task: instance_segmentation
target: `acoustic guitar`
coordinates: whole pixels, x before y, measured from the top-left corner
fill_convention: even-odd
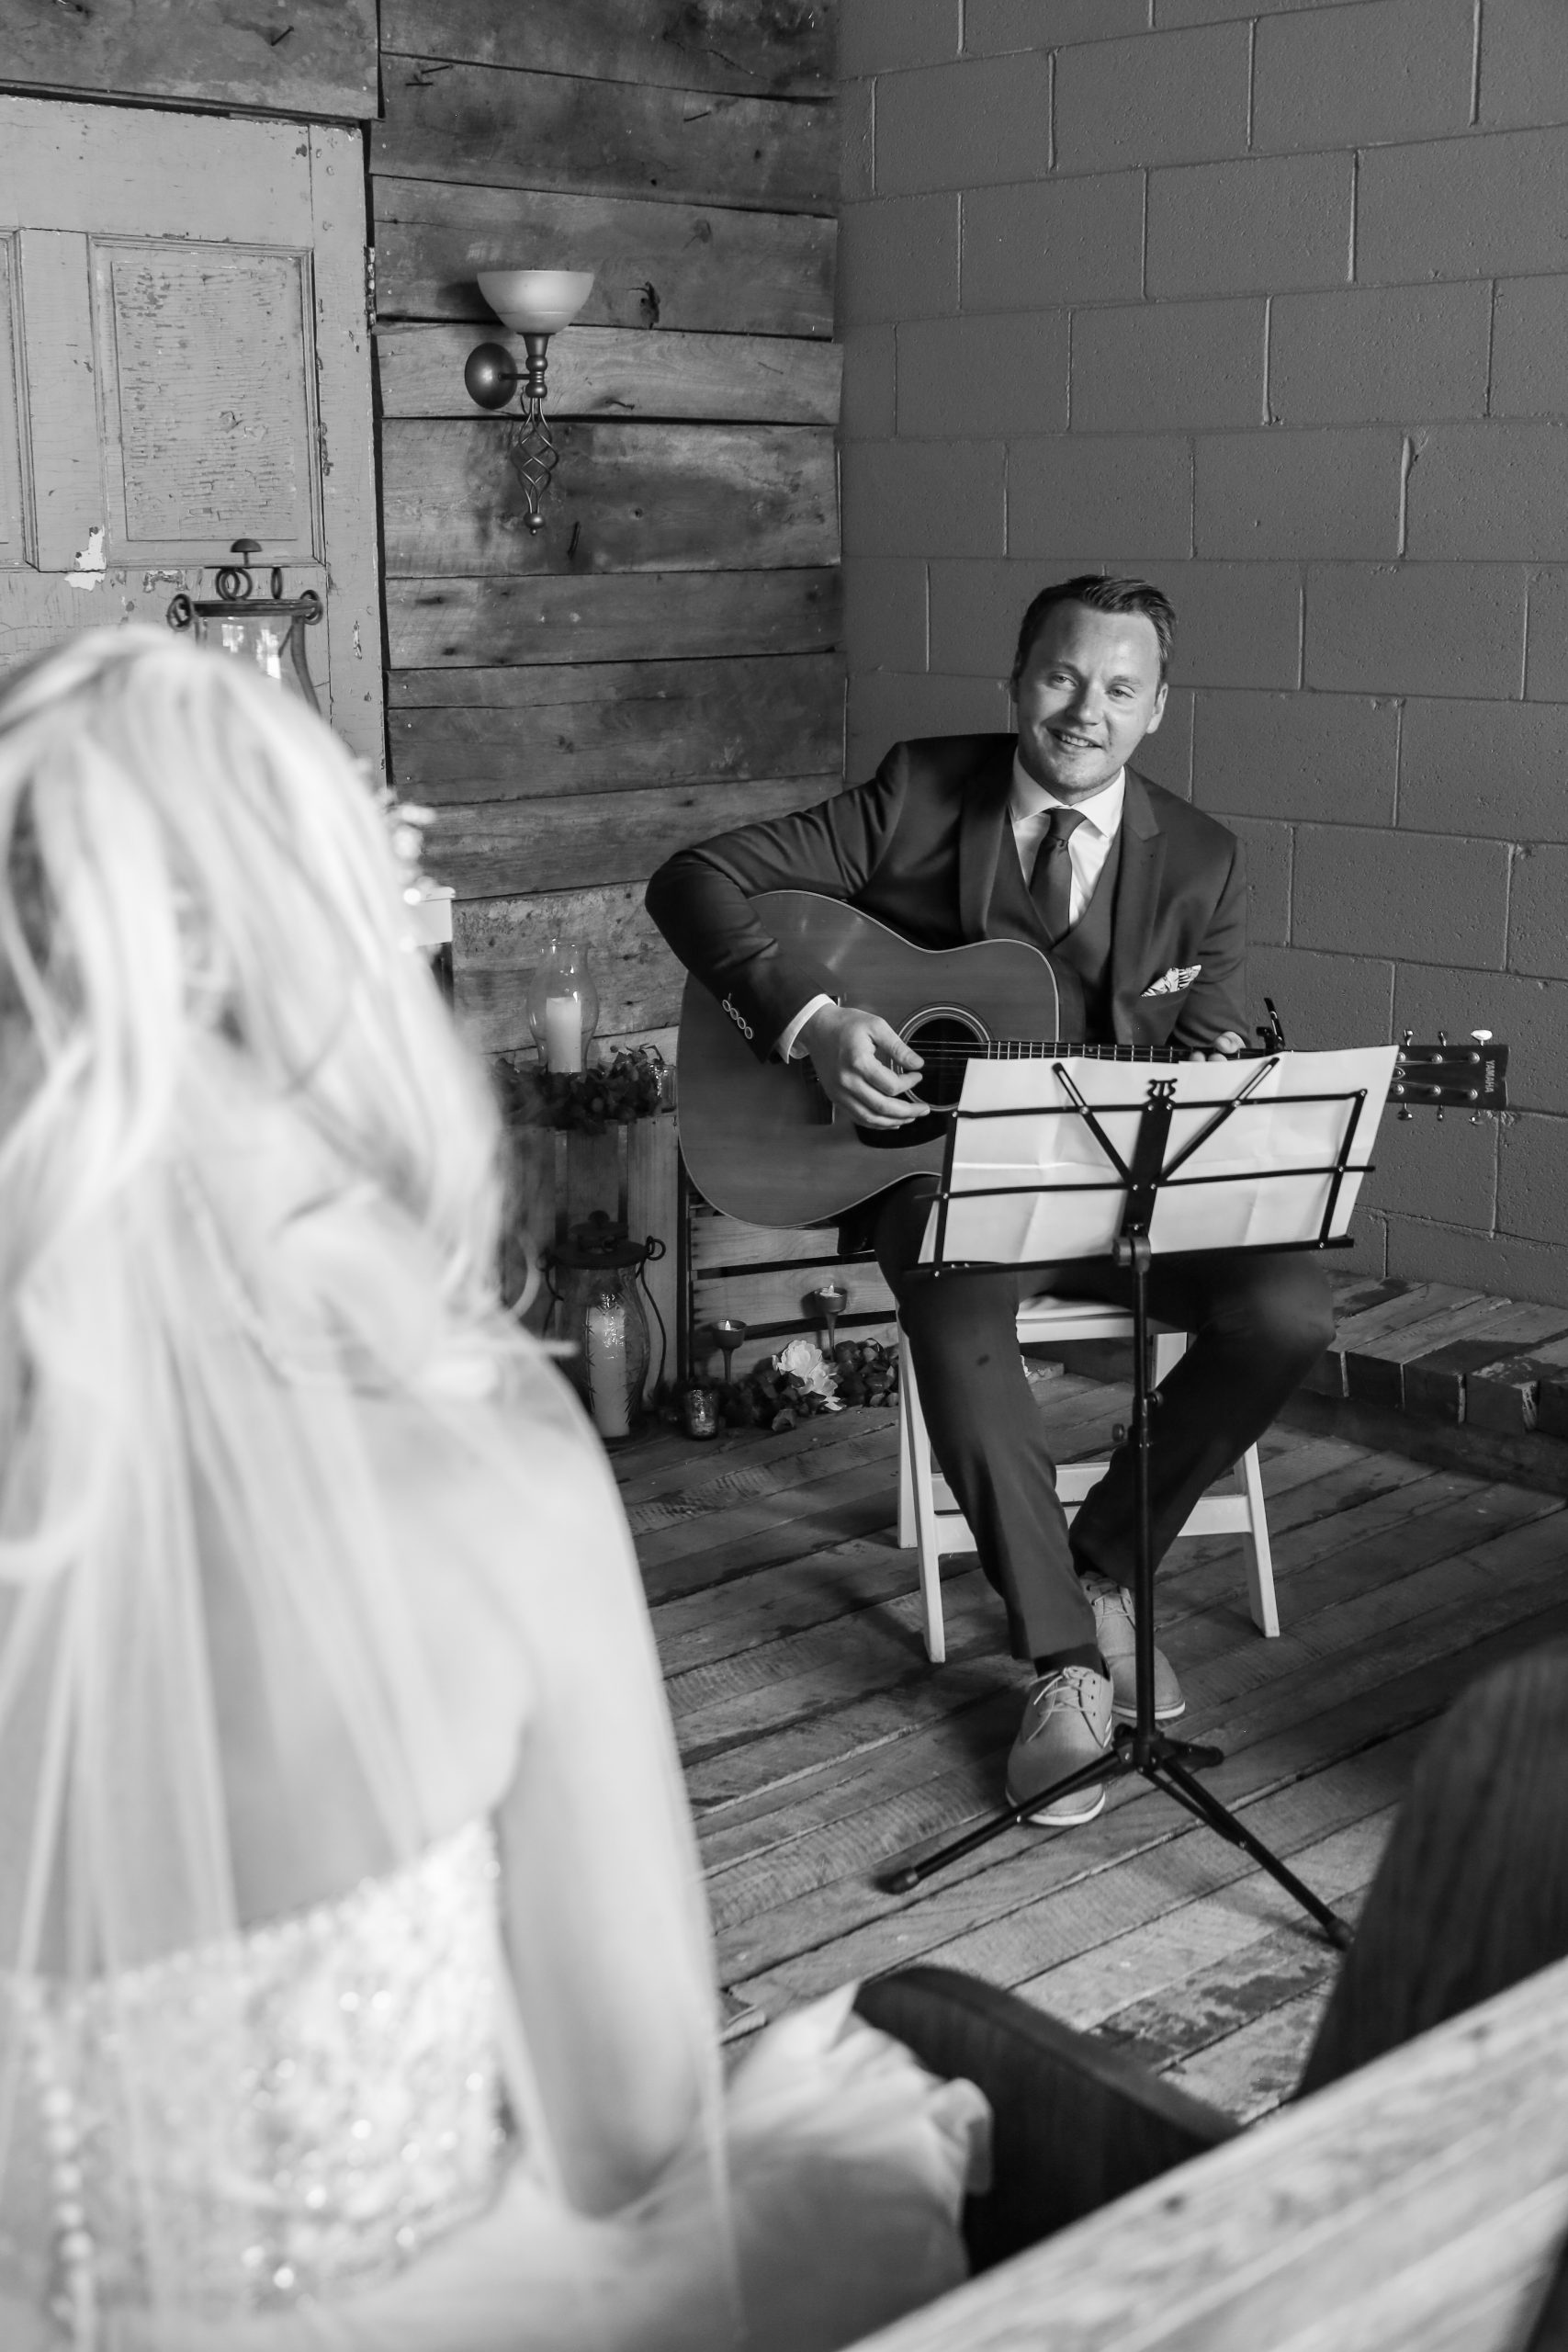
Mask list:
[[[1077,1044],[1068,1033],[1083,1011],[1077,977],[1027,943],[994,939],[936,951],[914,945],[871,916],[813,892],[785,890],[759,895],[750,903],[766,930],[832,972],[841,1001],[878,1012],[924,1061],[917,1099],[931,1107],[930,1114],[893,1131],[860,1127],[830,1103],[808,1060],[762,1063],[705,985],[689,978],[682,999],[678,1053],[681,1145],[690,1179],[710,1205],[746,1222],[780,1227],[827,1223],[907,1175],[942,1169],[949,1118],[970,1058],[1046,1058],[1073,1055],[1128,1062],[1168,1062],[1184,1057],[1172,1047]],[[1482,1034],[1472,1043],[1402,1046],[1391,1101],[1489,1112],[1506,1107],[1506,1049]]]

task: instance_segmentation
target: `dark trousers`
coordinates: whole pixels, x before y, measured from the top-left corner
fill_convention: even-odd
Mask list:
[[[1080,1567],[1132,1582],[1135,1498],[1131,1452],[1121,1446],[1068,1532],[1055,1488],[1055,1470],[1018,1348],[1015,1325],[1020,1301],[1041,1293],[1131,1306],[1133,1278],[1107,1261],[1078,1261],[1029,1272],[926,1277],[915,1272],[935,1178],[900,1183],[881,1203],[874,1230],[875,1250],[908,1335],[934,1453],[969,1522],[984,1572],[1006,1605],[1011,1654],[1027,1660],[1094,1642],[1094,1622],[1076,1570]],[[1255,1442],[1335,1335],[1327,1277],[1315,1254],[1233,1252],[1154,1260],[1146,1287],[1153,1317],[1193,1335],[1188,1352],[1162,1385],[1153,1420],[1151,1482],[1156,1559],[1162,1555],[1200,1497]]]
[[[1558,1645],[1495,1670],[1462,1694],[1434,1733],[1418,1766],[1294,2096],[1314,2092],[1568,1955],[1568,1645]],[[1078,2034],[1009,1994],[942,1969],[915,1968],[868,1983],[856,1998],[861,2014],[907,2042],[934,2073],[976,2080],[996,2110],[996,2188],[969,2207],[965,2228],[976,2268],[987,2267],[1232,2134],[1230,2120],[1148,2074],[1091,2035]],[[1530,2345],[1532,2352],[1568,2345],[1568,2262],[1562,2264]]]

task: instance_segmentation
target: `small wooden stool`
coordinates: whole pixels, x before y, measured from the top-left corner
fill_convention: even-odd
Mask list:
[[[946,1657],[940,1565],[942,1555],[975,1548],[968,1524],[934,1464],[908,1341],[901,1332],[899,1374],[899,1470],[897,1539],[900,1546],[917,1548],[927,1652],[934,1664]],[[1280,1634],[1265,1505],[1257,1447],[1252,1446],[1235,1466],[1237,1492],[1208,1494],[1196,1504],[1179,1532],[1182,1537],[1240,1533],[1244,1539],[1249,1604],[1254,1622],[1267,1638]],[[1045,1294],[1021,1306],[1017,1326],[1020,1343],[1130,1338],[1134,1328],[1131,1312],[1098,1303],[1061,1300]],[[1104,1458],[1059,1465],[1056,1489],[1069,1521],[1109,1466]],[[1186,1351],[1187,1334],[1159,1328],[1155,1340],[1155,1373],[1157,1383]]]

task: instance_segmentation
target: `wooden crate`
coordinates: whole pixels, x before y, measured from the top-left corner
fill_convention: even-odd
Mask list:
[[[891,1294],[870,1253],[846,1259],[840,1254],[834,1228],[769,1228],[746,1224],[719,1214],[688,1186],[685,1228],[685,1365],[697,1372],[721,1370],[721,1358],[710,1327],[719,1318],[739,1319],[749,1326],[748,1339],[735,1353],[735,1369],[745,1372],[797,1336],[827,1341],[826,1325],[809,1295],[825,1283],[835,1283],[849,1295],[838,1326],[840,1336],[892,1338],[896,1310]]]

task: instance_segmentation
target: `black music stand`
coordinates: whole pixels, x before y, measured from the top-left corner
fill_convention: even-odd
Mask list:
[[[1155,1577],[1148,1474],[1151,1395],[1146,1277],[1153,1255],[1214,1248],[1320,1249],[1341,1245],[1393,1068],[1393,1047],[1353,1055],[1271,1055],[1251,1064],[1195,1063],[1152,1079],[1130,1100],[1125,1067],[1060,1060],[1049,1066],[1057,1098],[1048,1103],[981,1099],[1039,1090],[1039,1065],[966,1083],[949,1136],[942,1185],[934,1201],[928,1279],[961,1272],[1061,1264],[1066,1257],[1104,1254],[1100,1247],[1055,1247],[1051,1257],[957,1254],[982,1233],[967,1204],[1031,1195],[1072,1203],[1081,1240],[1109,1211],[1115,1219],[1111,1255],[1134,1276],[1134,1378],[1135,1721],[1117,1727],[1107,1754],[923,1858],[891,1866],[879,1883],[900,1894],[1030,1817],[1048,1799],[1136,1771],[1264,1868],[1343,1950],[1350,1942],[1350,1928],[1194,1776],[1224,1761],[1220,1748],[1171,1737],[1154,1714]],[[1036,1168],[1079,1168],[1073,1181],[957,1184],[965,1122],[1030,1121],[1026,1155]],[[1052,1152],[1050,1124],[1066,1122],[1094,1148]],[[1227,1240],[1190,1239],[1195,1221],[1226,1225]],[[1270,1125],[1296,1125],[1287,1154],[1273,1150]],[[1222,1100],[1200,1099],[1223,1070],[1235,1091]],[[1166,1242],[1154,1232],[1164,1202],[1174,1208]],[[1202,1204],[1180,1202],[1180,1193],[1197,1186],[1213,1188]],[[1314,1127],[1327,1153],[1301,1158]],[[1314,1085],[1312,1066],[1325,1064],[1337,1083]],[[1227,1197],[1246,1206],[1240,1219],[1227,1218]],[[971,1159],[964,1174],[988,1172]]]

